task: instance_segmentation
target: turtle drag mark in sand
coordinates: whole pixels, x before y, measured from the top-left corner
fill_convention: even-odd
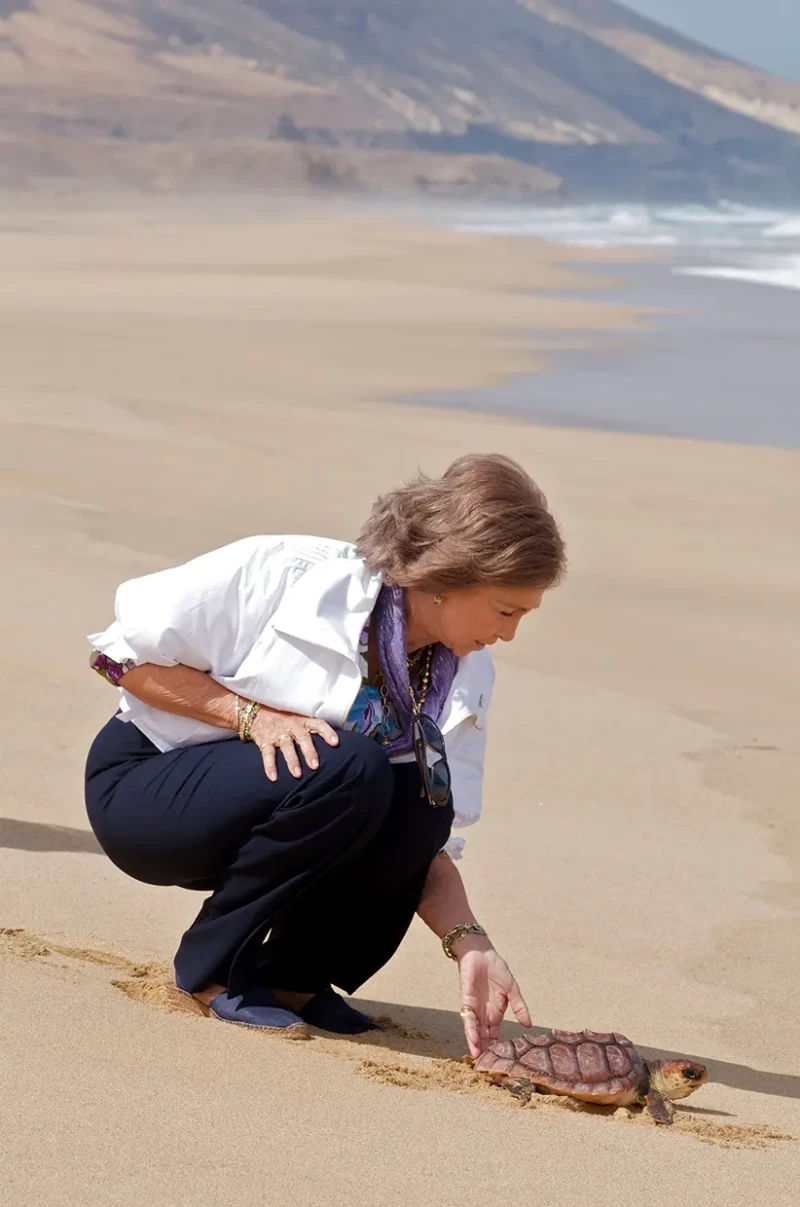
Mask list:
[[[645,1061],[630,1040],[620,1034],[553,1030],[550,1034],[535,1035],[529,1032],[512,1040],[496,1040],[477,1060],[474,1067],[519,1098],[529,1100],[536,1091],[567,1096],[590,1104],[626,1106],[642,1105],[656,1123],[667,1125],[673,1122],[672,1102],[687,1097],[708,1081],[705,1066],[685,1059]]]

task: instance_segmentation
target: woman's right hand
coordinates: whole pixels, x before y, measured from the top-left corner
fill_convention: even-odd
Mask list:
[[[317,734],[330,746],[338,745],[338,734],[323,720],[262,707],[258,712],[250,728],[250,736],[261,752],[266,776],[274,783],[278,778],[277,751],[282,753],[288,769],[295,778],[301,778],[302,769],[298,753],[298,747],[311,771],[319,767],[319,759],[312,740],[312,734]]]

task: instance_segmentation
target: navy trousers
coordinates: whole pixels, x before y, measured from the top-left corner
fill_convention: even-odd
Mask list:
[[[337,748],[314,738],[320,768],[292,778],[280,755],[278,782],[267,780],[258,748],[233,738],[162,753],[133,725],[114,718],[100,731],[89,752],[86,771],[86,803],[90,824],[105,853],[120,870],[142,882],[211,892],[182,939],[175,957],[176,982],[193,992],[219,982],[236,995],[256,982],[278,989],[315,993],[332,983],[351,994],[392,957],[413,919],[431,862],[448,838],[453,818],[452,806],[434,810],[423,796],[417,764],[391,764],[375,740],[341,731]]]

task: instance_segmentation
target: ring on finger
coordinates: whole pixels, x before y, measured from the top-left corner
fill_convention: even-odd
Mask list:
[[[462,1017],[466,1017],[473,1016],[476,1014],[474,1007],[467,1005],[462,1006],[459,1012]]]

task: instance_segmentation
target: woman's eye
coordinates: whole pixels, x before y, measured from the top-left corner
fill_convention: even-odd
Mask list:
[[[501,616],[509,618],[513,616],[513,612],[501,611],[500,614]]]

